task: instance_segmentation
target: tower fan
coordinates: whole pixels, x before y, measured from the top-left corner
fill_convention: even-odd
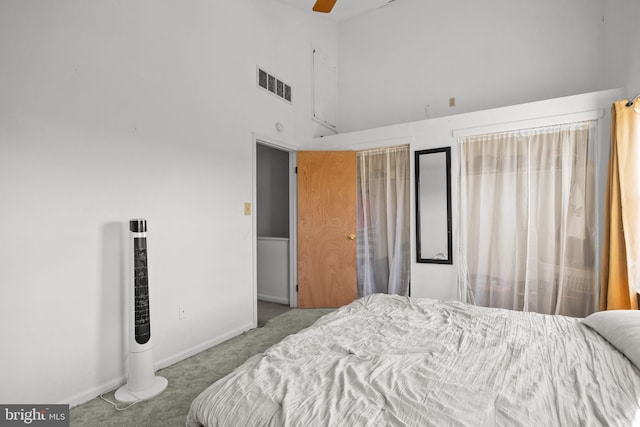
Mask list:
[[[162,393],[168,385],[168,381],[164,377],[156,376],[153,367],[149,298],[149,286],[147,262],[147,242],[146,237],[147,225],[145,219],[131,219],[129,223],[130,262],[129,283],[129,298],[131,302],[128,309],[130,314],[129,341],[128,382],[116,391],[115,398],[123,402],[132,402],[150,399]]]

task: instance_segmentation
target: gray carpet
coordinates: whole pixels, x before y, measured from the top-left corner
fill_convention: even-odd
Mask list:
[[[259,300],[257,302],[257,306],[258,328],[263,327],[267,322],[267,321],[288,311],[292,308],[288,305]]]
[[[168,379],[169,385],[162,394],[151,400],[138,403],[123,411],[118,411],[111,405],[98,397],[82,405],[72,408],[70,412],[70,426],[88,427],[141,427],[184,426],[191,401],[202,391],[214,382],[230,372],[250,357],[265,350],[285,337],[309,326],[323,315],[332,311],[332,309],[292,309],[266,322],[263,327],[251,330],[183,361],[161,370],[157,374]],[[104,395],[108,400],[115,401],[113,391]],[[118,406],[127,406],[121,402]]]

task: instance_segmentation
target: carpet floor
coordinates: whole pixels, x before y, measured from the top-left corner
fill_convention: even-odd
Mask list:
[[[157,374],[166,378],[169,383],[167,389],[160,395],[151,400],[140,402],[120,412],[99,397],[70,410],[70,425],[81,427],[171,427],[184,426],[187,414],[192,400],[212,383],[226,375],[250,357],[264,351],[287,336],[309,326],[323,315],[329,313],[333,309],[292,309],[268,321],[263,327],[250,330],[240,335],[157,372]],[[103,396],[116,403],[113,390]],[[118,407],[124,407],[128,404],[119,403]]]
[[[259,300],[257,302],[257,320],[259,328],[264,326],[267,322],[269,320],[287,311],[291,310],[291,306],[287,305],[265,301]]]

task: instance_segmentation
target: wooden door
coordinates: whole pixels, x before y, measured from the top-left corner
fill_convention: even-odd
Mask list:
[[[298,206],[298,307],[303,308],[338,307],[352,302],[357,297],[356,267],[356,153],[352,151],[329,152],[303,151],[297,153]]]

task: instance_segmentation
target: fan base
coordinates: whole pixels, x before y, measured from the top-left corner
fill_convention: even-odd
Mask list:
[[[150,399],[159,395],[168,387],[168,381],[165,377],[155,376],[153,384],[145,389],[133,392],[128,388],[128,384],[125,384],[118,389],[115,394],[115,398],[119,401],[124,402],[133,402]]]

